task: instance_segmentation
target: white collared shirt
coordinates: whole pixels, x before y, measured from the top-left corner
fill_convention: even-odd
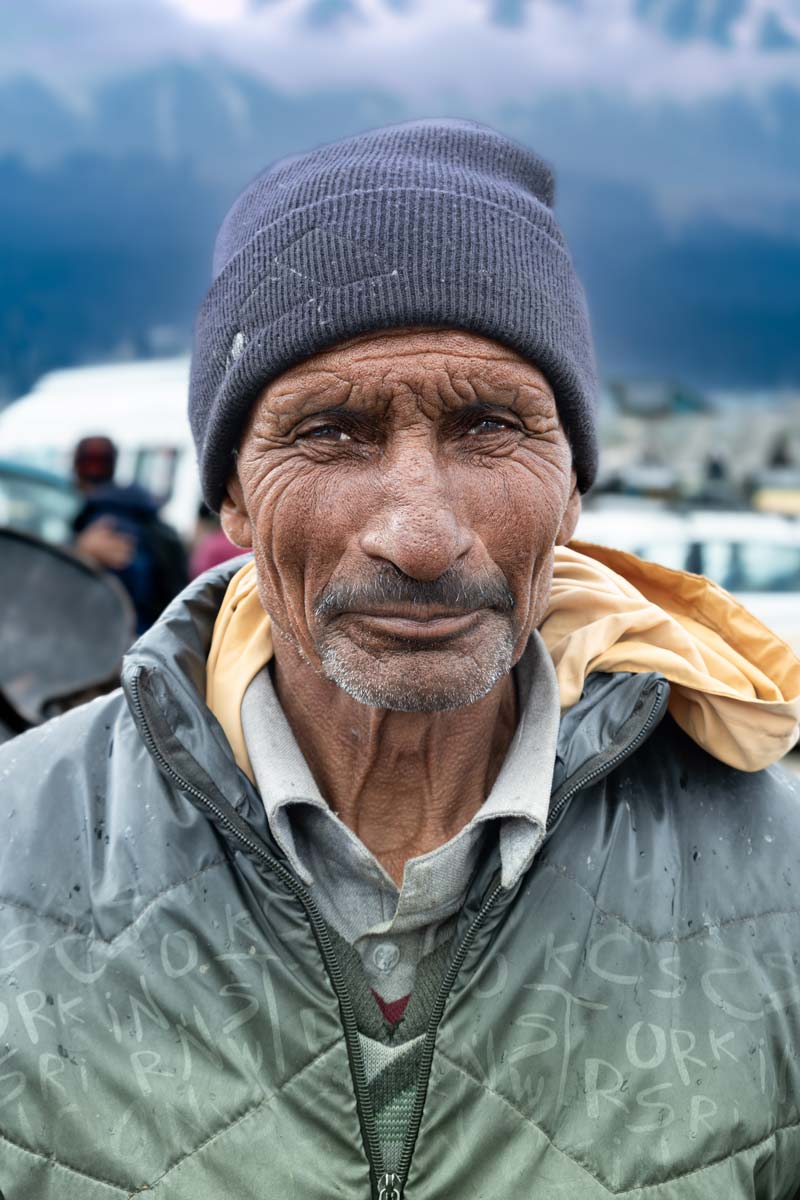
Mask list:
[[[256,783],[262,798],[271,832],[298,877],[309,887],[326,921],[359,952],[370,984],[388,1002],[410,993],[417,963],[450,936],[478,861],[492,838],[499,838],[502,886],[513,887],[531,863],[543,839],[549,805],[560,712],[558,686],[552,660],[539,634],[534,632],[515,671],[520,711],[518,725],[505,759],[488,797],[468,823],[448,842],[407,862],[400,889],[365,845],[326,804],[281,709],[267,666],[255,677],[244,695],[241,712],[243,731]]]

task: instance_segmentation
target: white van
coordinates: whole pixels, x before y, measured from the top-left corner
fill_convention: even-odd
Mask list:
[[[44,375],[31,392],[0,412],[0,459],[26,463],[66,477],[70,476],[73,451],[81,437],[101,434],[110,437],[120,450],[116,478],[121,485],[136,481],[156,496],[167,498],[161,515],[188,540],[193,534],[201,495],[187,413],[189,361],[189,357],[63,369]]]
[[[800,519],[750,512],[695,510],[679,512],[640,503],[599,502],[582,513],[576,533],[576,538],[628,551],[666,566],[705,575],[736,596],[742,604],[800,655]]]

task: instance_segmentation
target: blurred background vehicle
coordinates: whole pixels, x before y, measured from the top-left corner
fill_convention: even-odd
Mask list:
[[[640,499],[626,504],[607,499],[597,501],[580,519],[576,536],[580,539],[625,550],[668,567],[706,576],[730,592],[800,656],[800,521],[746,511],[726,511],[697,509],[673,510]]]
[[[66,550],[23,531],[0,528],[0,742],[115,687],[123,655],[134,636],[134,611],[126,593],[114,577]]]
[[[33,467],[23,460],[0,459],[0,527],[7,526],[36,536],[50,543],[65,543],[70,537],[74,518],[82,502],[81,496],[71,481],[63,476]]]
[[[0,460],[0,526],[33,534],[47,542],[68,546],[117,577],[133,602],[136,613],[135,632],[143,632],[188,580],[187,547],[193,540],[200,492],[185,412],[188,359],[61,370],[45,376],[28,396],[0,411],[0,445],[8,457]],[[112,456],[96,479],[91,474],[97,463],[80,463],[80,446],[103,442]],[[177,533],[169,520],[176,519]]]
[[[82,438],[102,433],[112,439],[118,450],[115,478],[120,485],[137,484],[162,501],[162,518],[177,529],[187,541],[193,536],[200,493],[186,411],[189,364],[187,357],[62,369],[44,375],[30,392],[0,411],[0,451],[4,458],[70,479],[75,448]]]

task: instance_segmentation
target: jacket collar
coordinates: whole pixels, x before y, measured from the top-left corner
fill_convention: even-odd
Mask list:
[[[247,560],[240,558],[221,564],[190,584],[170,605],[159,620],[133,646],[123,662],[122,685],[132,713],[149,750],[166,752],[166,738],[172,755],[179,744],[184,772],[192,772],[190,783],[213,780],[217,789],[243,816],[250,817],[260,805],[250,781],[236,765],[225,734],[205,702],[206,663],[216,617],[231,578]],[[583,778],[621,761],[631,740],[640,745],[640,726],[649,736],[666,709],[667,683],[655,673],[635,674],[621,672],[613,674],[598,673],[588,677],[580,701],[562,713],[553,784],[554,802]]]

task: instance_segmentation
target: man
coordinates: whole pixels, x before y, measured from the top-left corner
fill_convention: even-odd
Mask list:
[[[75,547],[79,553],[97,563],[116,576],[129,594],[136,612],[137,633],[142,633],[154,622],[168,603],[188,582],[186,553],[178,534],[159,517],[160,502],[136,482],[123,486],[114,482],[118,450],[112,440],[104,436],[89,436],[81,439],[75,450],[73,464],[76,483],[87,499],[74,519]]]
[[[206,497],[231,539],[254,555],[196,581],[130,653],[122,691],[15,741],[0,758],[7,836],[1,863],[4,896],[0,1186],[11,1200],[125,1197],[427,1200],[511,1196],[793,1197],[800,1183],[798,1088],[798,792],[774,763],[797,737],[800,666],[772,635],[711,584],[605,550],[567,545],[595,470],[594,375],[583,300],[551,211],[552,177],[535,155],[480,126],[437,120],[378,130],[279,164],[254,182],[229,213],[217,243],[214,282],[198,318],[190,406]]]

